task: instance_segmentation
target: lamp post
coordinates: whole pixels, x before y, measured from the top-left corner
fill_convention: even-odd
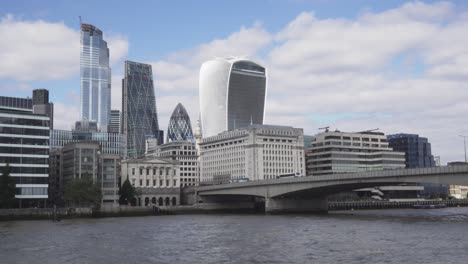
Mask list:
[[[459,136],[464,138],[464,151],[465,159],[465,163],[467,163],[467,156],[466,143],[466,139],[468,136],[464,135],[459,135]]]

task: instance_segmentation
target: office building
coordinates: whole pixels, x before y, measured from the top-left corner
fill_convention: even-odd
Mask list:
[[[159,129],[153,81],[152,69],[152,65],[129,61],[125,61],[125,76],[123,80],[122,97],[122,131],[126,136],[127,147],[126,156],[130,158],[136,158],[144,156],[147,138],[157,138],[162,141],[160,138],[162,134]]]
[[[121,185],[128,179],[140,194],[137,198],[137,206],[174,206],[180,204],[180,192],[179,163],[178,161],[152,157],[148,157],[144,158],[123,160],[121,163]]]
[[[153,153],[148,155],[150,157],[160,157],[166,159],[180,161],[180,187],[194,186],[198,185],[199,179],[199,168],[198,153],[194,142],[184,141],[173,141],[162,145],[158,145]]]
[[[32,96],[33,105],[32,103],[34,113],[48,116],[50,121],[50,129],[53,129],[54,111],[54,107],[53,103],[49,102],[49,91],[46,89],[36,89],[34,90],[33,91],[33,98]]]
[[[435,163],[434,158],[431,152],[431,144],[429,143],[427,138],[421,137],[416,134],[404,134],[400,134],[388,135],[387,138],[389,145],[393,150],[403,152],[405,153],[405,162],[406,168],[424,168],[435,167]]]
[[[237,58],[218,58],[203,63],[200,70],[199,89],[199,96],[200,104],[202,133],[204,137],[209,137],[214,136],[222,132],[246,127],[251,124],[263,124],[267,83],[267,71],[264,67],[254,62],[248,60]]]
[[[80,75],[81,98],[80,111],[81,120],[96,121],[98,128],[101,132],[106,132],[109,121],[111,100],[111,69],[109,66],[109,50],[106,42],[103,38],[103,32],[95,26],[88,24],[81,24]]]
[[[109,129],[108,132],[113,133],[121,133],[121,112],[118,110],[111,110],[110,117]]]
[[[188,141],[193,142],[194,138],[192,130],[190,118],[184,106],[180,103],[178,103],[171,116],[169,122],[168,130],[167,135],[167,143],[174,141]]]
[[[200,184],[213,182],[218,183],[223,183],[248,179],[251,181],[269,179],[274,179],[280,176],[290,175],[297,176],[305,176],[304,144],[303,133],[303,129],[285,126],[263,125],[255,125],[224,132],[212,137],[206,137],[201,140],[199,144],[200,154]]]
[[[112,154],[117,155],[123,157],[125,154],[125,136],[121,134],[115,133],[99,132],[83,130],[75,130],[71,131],[63,130],[50,130],[50,146],[51,150],[55,150],[60,149],[67,144],[72,143],[77,143],[83,141],[94,141],[99,143],[102,149],[102,153],[107,154]]]
[[[366,131],[364,132],[352,133],[336,131],[326,131],[315,135],[312,143],[312,147],[306,150],[306,157],[307,175],[310,176],[364,171],[394,169],[405,167],[405,153],[394,151],[388,144],[387,139],[383,133]]]
[[[16,185],[16,191],[17,207],[45,207],[48,196],[49,156],[49,143],[50,117],[42,113],[38,114],[33,109],[33,103],[31,99],[16,98],[10,97],[0,97],[0,172],[8,163],[11,169],[9,174],[15,179]]]
[[[65,185],[74,179],[79,179],[87,177],[92,179],[95,184],[101,188],[102,197],[101,206],[118,206],[118,194],[120,174],[120,161],[121,159],[119,155],[102,153],[100,143],[93,141],[82,141],[66,144],[63,148],[52,151],[50,160],[51,178],[51,182],[55,183],[51,187],[50,193],[53,198],[53,203],[59,205],[64,203],[62,199],[64,191],[63,189]]]
[[[428,168],[436,166],[434,157],[431,151],[431,145],[427,138],[414,134],[410,134],[398,133],[400,134],[388,135],[387,138],[390,147],[396,151],[405,152],[405,168]],[[429,183],[422,183],[418,185],[424,186],[424,188],[419,194],[423,197],[436,197],[448,195],[448,185]]]

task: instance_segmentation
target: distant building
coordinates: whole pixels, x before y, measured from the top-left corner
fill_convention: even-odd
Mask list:
[[[303,129],[284,126],[264,125],[251,125],[247,127],[221,133],[215,136],[207,137],[203,138],[199,143],[200,153],[200,171],[201,183],[208,183],[222,179],[222,181],[230,180],[235,181],[246,179],[255,180],[274,179],[282,175],[305,176]]]
[[[431,144],[429,143],[427,138],[421,137],[416,134],[395,134],[393,135],[387,135],[387,138],[389,145],[393,150],[403,152],[405,153],[405,162],[406,168],[424,168],[435,167],[435,163],[434,158],[431,152]]]
[[[107,154],[114,154],[119,156],[124,157],[125,153],[125,137],[123,134],[80,130],[66,131],[68,130],[50,130],[50,146],[51,150],[55,150],[60,149],[67,144],[72,143],[77,143],[83,141],[94,141],[100,144],[102,149],[102,153]]]
[[[179,161],[171,160],[153,157],[147,157],[149,158],[131,159],[123,160],[121,163],[121,168],[122,184],[127,178],[130,182],[141,194],[137,199],[137,206],[174,206],[180,204],[180,190]]]
[[[50,112],[47,113],[34,107],[35,105],[32,99],[25,98],[3,97],[0,97],[0,172],[8,163],[11,169],[10,174],[16,181],[16,191],[17,207],[45,207],[48,198],[49,156],[49,143],[50,119],[49,115],[54,115]]]
[[[248,60],[237,58],[218,58],[203,63],[200,70],[199,87],[199,94],[202,129],[202,133],[204,137],[208,137],[215,136],[222,132],[246,127],[251,124],[263,124],[267,83],[267,73],[266,68],[254,62]]]
[[[74,179],[91,178],[96,185],[100,187],[103,196],[101,206],[118,206],[118,194],[120,174],[120,161],[121,159],[119,155],[102,153],[100,143],[93,141],[81,141],[79,142],[66,144],[63,148],[51,152],[50,164],[51,170],[51,188],[50,193],[53,198],[51,202],[55,204],[63,204],[63,187],[68,183]]]
[[[180,187],[193,186],[198,185],[199,179],[199,166],[198,155],[196,147],[194,142],[182,141],[175,141],[160,145],[155,147],[157,148],[151,156],[156,157],[160,157],[166,159],[180,161]]]
[[[435,167],[436,163],[431,151],[431,145],[427,138],[414,134],[409,134],[399,133],[401,134],[387,135],[387,139],[390,147],[396,151],[405,152],[405,168],[426,168]],[[426,197],[444,196],[448,194],[448,187],[447,185],[431,183],[420,183],[425,188],[420,193],[421,196]]]
[[[362,132],[354,133],[334,131],[328,131],[317,134],[312,142],[312,146],[306,151],[307,176],[334,174],[339,173],[347,173],[363,171],[380,170],[403,168],[405,167],[405,153],[394,151],[388,144],[387,139],[383,133],[377,132]]]
[[[167,133],[167,143],[174,141],[189,141],[193,142],[194,138],[191,125],[190,118],[184,106],[180,103],[178,103],[171,116],[169,122]]]
[[[110,117],[109,128],[109,132],[112,133],[121,133],[121,114],[120,110],[111,110]]]
[[[109,66],[109,61],[110,55],[107,43],[103,38],[103,32],[96,27],[90,24],[81,24],[80,55],[80,72],[81,102],[80,106],[81,120],[96,121],[99,131],[103,132],[107,132],[107,128],[109,121],[111,97],[111,69]]]
[[[467,199],[468,197],[468,186],[456,185],[449,185],[449,195],[457,199]],[[455,166],[468,165],[468,163],[467,162],[459,161],[456,161],[452,162],[448,162],[447,166]]]
[[[144,156],[146,145],[146,137],[160,138],[162,134],[159,129],[153,81],[152,69],[152,65],[129,61],[125,61],[125,76],[123,80],[122,97],[122,131],[126,136],[127,147],[126,156],[130,158],[136,158]],[[158,140],[163,141],[163,139]]]

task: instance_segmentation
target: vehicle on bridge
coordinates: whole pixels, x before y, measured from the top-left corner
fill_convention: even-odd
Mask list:
[[[292,178],[301,177],[300,173],[291,173],[287,174],[283,174],[276,177],[278,179],[288,178]]]

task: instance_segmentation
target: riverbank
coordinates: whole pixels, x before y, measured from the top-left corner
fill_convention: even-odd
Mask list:
[[[359,210],[382,209],[395,209],[414,208],[418,206],[431,206],[429,205],[452,207],[468,207],[468,199],[461,200],[429,200],[407,201],[375,201],[371,200],[367,201],[355,201],[333,202],[328,202],[328,211],[353,210]]]

